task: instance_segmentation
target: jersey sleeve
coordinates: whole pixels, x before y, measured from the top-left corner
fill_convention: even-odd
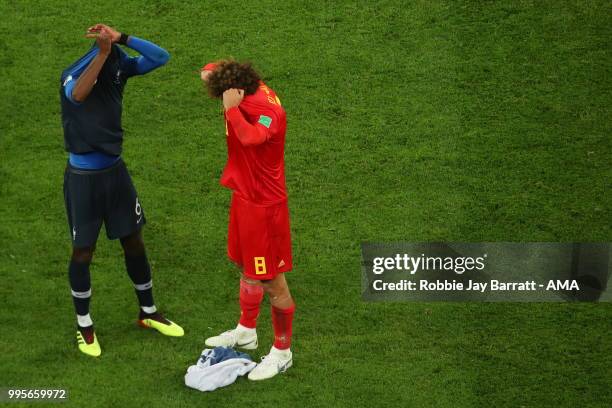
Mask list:
[[[276,132],[278,127],[278,121],[275,114],[272,110],[266,111],[262,114],[256,115],[250,124],[238,107],[233,107],[226,111],[226,118],[231,124],[236,133],[237,137],[244,146],[252,146],[261,144],[269,141]]]
[[[137,37],[130,36],[126,45],[141,54],[139,56],[131,57],[120,47],[120,58],[121,68],[124,74],[128,77],[139,75],[143,75],[167,63],[170,57],[169,53],[164,49],[155,44]]]

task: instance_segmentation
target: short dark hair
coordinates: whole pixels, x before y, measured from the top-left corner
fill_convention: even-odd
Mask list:
[[[224,91],[232,88],[243,89],[247,95],[254,94],[260,85],[261,78],[249,62],[242,63],[232,60],[223,60],[216,62],[217,66],[208,77],[207,81],[207,85],[210,96],[214,98],[220,98]]]

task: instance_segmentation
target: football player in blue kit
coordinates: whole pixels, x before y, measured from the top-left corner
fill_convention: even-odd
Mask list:
[[[69,155],[64,177],[64,195],[70,234],[73,249],[69,267],[69,278],[73,300],[77,316],[77,341],[79,350],[90,356],[99,356],[101,352],[89,311],[91,293],[90,266],[101,227],[104,223],[108,239],[119,239],[123,249],[127,272],[133,283],[140,307],[138,322],[140,326],[154,329],[168,336],[181,336],[185,333],[180,326],[165,318],[157,309],[153,299],[151,273],[143,241],[141,230],[146,221],[136,190],[121,156],[123,137],[121,122],[123,93],[127,80],[132,77],[146,74],[165,64],[169,59],[169,53],[159,46],[134,36],[121,33],[106,25],[98,24],[88,28],[86,37],[95,39],[95,43],[87,53],[63,71],[61,76],[60,91],[65,148]],[[121,45],[138,52],[138,56],[129,56]]]

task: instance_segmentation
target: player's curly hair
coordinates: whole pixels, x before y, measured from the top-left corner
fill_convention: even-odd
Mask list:
[[[261,78],[249,62],[242,63],[232,60],[223,60],[216,62],[217,66],[210,75],[207,80],[207,85],[208,91],[211,97],[216,98],[222,97],[223,92],[231,88],[244,89],[246,95],[254,94],[257,90],[260,84]]]

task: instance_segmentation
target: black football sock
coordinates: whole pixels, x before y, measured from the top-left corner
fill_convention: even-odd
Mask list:
[[[89,315],[89,307],[91,296],[91,286],[89,266],[89,262],[77,262],[71,259],[69,266],[69,278],[73,300],[79,326],[84,327],[91,326],[93,323]]]
[[[141,255],[125,255],[125,262],[127,271],[134,285],[136,294],[141,308],[145,313],[154,313],[156,310],[153,298],[151,272],[149,264],[145,253]]]
[[[152,319],[162,323],[167,324],[169,325],[170,323],[161,313],[157,311],[150,313],[148,313],[141,309],[139,316],[139,320],[150,319]]]

